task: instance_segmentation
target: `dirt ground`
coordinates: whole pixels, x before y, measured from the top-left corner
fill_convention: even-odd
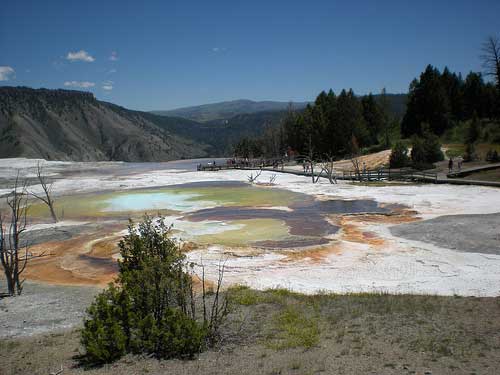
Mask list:
[[[18,374],[50,374],[63,369],[62,374],[84,373],[90,374],[318,374],[497,374],[500,366],[500,298],[474,298],[360,294],[344,296],[328,295],[305,296],[278,289],[259,292],[243,287],[237,287],[230,290],[234,307],[223,332],[221,345],[203,353],[193,360],[163,360],[134,356],[127,356],[112,364],[87,370],[79,364],[77,357],[82,351],[77,330],[55,332],[48,334],[0,341],[0,373],[5,375]]]
[[[365,163],[367,169],[374,169],[382,167],[388,165],[391,152],[391,150],[384,150],[379,152],[371,154],[361,156],[358,158],[361,167]],[[353,169],[353,167],[351,159],[347,159],[334,162],[334,168],[340,171],[348,171]]]

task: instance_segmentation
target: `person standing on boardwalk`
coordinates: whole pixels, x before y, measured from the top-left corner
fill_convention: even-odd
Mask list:
[[[448,163],[449,173],[451,173],[453,169],[453,160],[454,159],[450,158]]]

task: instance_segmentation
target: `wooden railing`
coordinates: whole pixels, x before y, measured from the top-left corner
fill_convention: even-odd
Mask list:
[[[416,181],[437,182],[438,174],[423,171],[405,170],[377,169],[379,170],[369,170],[357,172],[353,171],[344,171],[341,175],[337,174],[337,178],[356,181],[378,181],[387,180],[410,181]]]
[[[393,180],[402,181],[417,181],[438,183],[438,177],[436,173],[406,169],[368,169],[360,172],[352,171],[339,171],[335,172],[335,178],[343,180],[360,181],[389,181]],[[243,161],[240,160],[236,161],[229,160],[228,162],[219,164],[211,163],[198,165],[198,171],[215,171],[233,169],[260,169],[264,168],[298,175],[311,176],[311,172],[307,171],[293,170],[285,168],[282,162],[277,160],[261,160]],[[327,178],[329,177],[324,171],[319,176]],[[318,176],[319,171],[315,172],[315,176]]]
[[[276,168],[282,168],[283,164],[283,161],[279,159],[252,159],[248,160],[240,159],[229,159],[225,162],[217,163],[212,163],[200,164],[196,167],[198,171],[213,171],[233,169],[255,169],[271,167]]]

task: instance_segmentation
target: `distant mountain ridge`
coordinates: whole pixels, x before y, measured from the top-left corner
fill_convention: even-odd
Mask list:
[[[309,102],[292,102],[270,101],[256,101],[244,99],[234,100],[202,105],[179,108],[171,110],[163,110],[151,111],[151,113],[167,116],[180,117],[200,122],[207,122],[215,120],[219,120],[228,119],[235,116],[245,114],[250,114],[259,112],[280,111],[285,111],[291,103],[295,110],[300,110],[306,107]]]
[[[166,111],[177,116],[168,116],[126,109],[117,105],[97,100],[92,93],[70,90],[35,89],[24,87],[0,87],[0,158],[13,157],[43,158],[49,160],[97,161],[106,160],[137,161],[163,161],[187,158],[229,156],[232,152],[232,147],[243,137],[256,137],[262,135],[266,128],[280,126],[290,103],[282,102],[256,102],[244,100],[204,105],[201,109],[184,112],[185,116],[204,114],[205,121],[200,122],[181,116],[182,110]],[[406,108],[406,94],[387,94],[391,112],[398,117],[402,116]],[[301,111],[308,103],[292,103],[294,110]],[[251,110],[256,112],[232,114],[235,112]]]
[[[50,160],[98,161],[105,160],[138,161],[159,161],[206,156],[209,146],[186,139],[156,125],[152,119],[144,116],[149,114],[136,111],[131,111],[113,104],[99,101],[91,93],[69,90],[34,89],[25,87],[0,87],[0,157],[18,157],[41,158]],[[177,119],[173,121],[182,124],[185,119]]]
[[[303,109],[312,102],[295,102],[273,101],[255,101],[244,99],[227,101],[209,104],[179,108],[171,110],[161,110],[151,111],[151,113],[164,116],[179,117],[203,123],[212,123],[218,120],[228,120],[239,115],[246,115],[255,114],[261,112],[267,112],[278,111],[283,112],[287,110],[291,104],[294,110],[299,111]],[[403,116],[406,110],[406,104],[407,94],[386,94],[389,105],[389,109],[393,115],[399,118]],[[380,95],[376,94],[373,96],[377,99]]]
[[[235,144],[243,137],[255,137],[260,136],[266,127],[278,127],[287,111],[264,111],[250,114],[240,114],[224,120],[214,120],[202,123],[186,119],[182,122],[178,122],[178,118],[150,114],[152,120],[158,126],[162,128],[167,129],[182,137],[189,138],[195,142],[206,143],[210,145],[209,152],[211,156],[227,156],[231,155],[232,151],[231,147]]]

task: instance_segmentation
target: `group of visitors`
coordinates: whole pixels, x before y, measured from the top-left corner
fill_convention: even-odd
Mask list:
[[[461,170],[463,161],[462,157],[459,157],[456,159],[456,163],[458,172],[462,171]],[[453,172],[454,166],[454,162],[453,158],[449,158],[448,165],[449,173]]]
[[[311,166],[309,162],[303,161],[302,160],[302,165],[304,173],[309,173],[311,168]]]

